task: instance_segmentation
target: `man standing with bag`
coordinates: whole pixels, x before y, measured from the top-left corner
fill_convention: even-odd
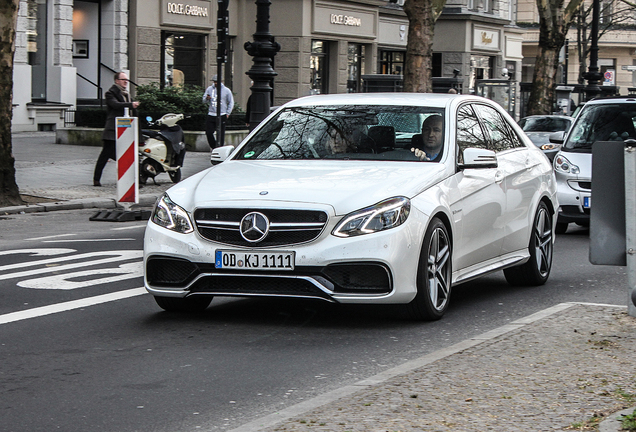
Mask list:
[[[210,148],[213,149],[224,145],[224,137],[227,118],[233,109],[234,103],[233,97],[231,91],[221,83],[220,97],[221,107],[220,117],[217,117],[217,75],[215,74],[212,79],[214,83],[206,89],[202,99],[203,102],[209,104],[209,110],[206,122],[206,135]],[[220,133],[215,141],[214,133],[217,129],[218,121],[220,121]]]
[[[114,83],[106,93],[105,98],[107,106],[107,117],[102,136],[103,144],[102,150],[97,160],[94,172],[93,186],[101,186],[100,180],[104,168],[109,159],[116,160],[116,145],[115,118],[124,116],[126,106],[130,111],[129,115],[137,118],[137,113],[136,108],[139,106],[140,102],[132,100],[127,90],[127,86],[129,81],[127,74],[123,72],[119,72],[114,75]]]

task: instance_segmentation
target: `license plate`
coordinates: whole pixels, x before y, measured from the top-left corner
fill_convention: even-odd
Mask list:
[[[215,268],[222,269],[262,270],[294,270],[294,252],[278,252],[274,253],[216,250],[215,255]]]
[[[584,197],[583,203],[583,207],[586,208],[590,208],[591,206],[591,197]]]

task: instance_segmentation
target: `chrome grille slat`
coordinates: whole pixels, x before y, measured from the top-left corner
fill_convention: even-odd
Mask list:
[[[291,209],[260,209],[256,208],[236,209],[212,208],[199,208],[194,211],[194,219],[197,230],[202,237],[212,241],[233,246],[258,247],[268,247],[292,245],[312,241],[320,235],[326,225],[328,217],[326,212],[319,210]],[[258,243],[246,241],[240,234],[241,221],[245,215],[253,212],[258,212],[266,215],[270,222],[268,236]]]

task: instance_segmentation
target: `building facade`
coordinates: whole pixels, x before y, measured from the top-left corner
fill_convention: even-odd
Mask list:
[[[612,86],[618,86],[620,94],[626,95],[630,92],[629,88],[636,88],[636,30],[636,17],[633,10],[621,3],[614,0],[601,1],[600,28],[614,20],[616,25],[608,31],[604,32],[599,39],[598,66],[603,77],[601,85]],[[539,21],[539,16],[535,0],[518,0],[518,24],[525,29],[523,44],[523,55],[521,81],[532,83],[536,56],[538,51],[539,33],[538,25]],[[577,48],[577,27],[573,24],[568,32],[566,45],[561,52],[560,61],[560,70],[557,74],[557,83],[566,85],[587,84],[587,81],[581,80],[579,65],[579,56]],[[584,6],[589,9],[592,0],[584,0]],[[572,96],[575,102],[580,102],[576,94]],[[588,24],[591,22],[591,15],[585,18]],[[589,65],[589,57],[586,62],[586,72]]]
[[[14,131],[48,130],[64,126],[64,110],[89,103],[96,104],[113,82],[113,73],[122,70],[128,72],[133,85],[158,83],[162,86],[192,84],[206,87],[217,72],[216,49],[217,2],[211,0],[20,0],[14,76]],[[363,91],[363,76],[378,74],[403,74],[409,22],[400,4],[381,0],[272,0],[270,8],[270,32],[282,48],[272,60],[277,75],[273,83],[273,106],[299,97],[312,94],[358,92]],[[460,77],[464,93],[474,91],[476,80],[508,77],[518,82],[522,75],[522,45],[525,40],[523,30],[516,26],[516,0],[448,0],[444,12],[437,21],[434,38],[433,77]],[[236,101],[243,109],[250,94],[250,78],[244,73],[252,67],[252,59],[244,49],[245,42],[251,41],[256,28],[256,5],[254,0],[230,0],[228,57],[221,73],[223,81],[234,92]]]

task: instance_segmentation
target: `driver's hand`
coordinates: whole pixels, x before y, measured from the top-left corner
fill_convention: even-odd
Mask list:
[[[411,152],[413,152],[415,156],[419,158],[420,161],[427,161],[431,160],[426,156],[426,154],[423,150],[416,148],[411,148]]]

